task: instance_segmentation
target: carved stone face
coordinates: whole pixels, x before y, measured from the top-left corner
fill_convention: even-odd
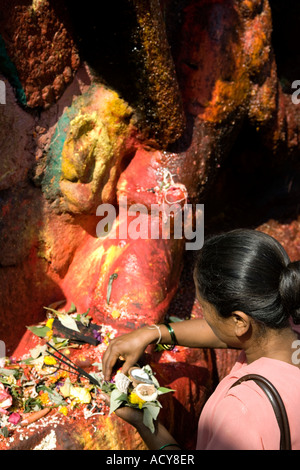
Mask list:
[[[120,171],[120,165],[124,155],[128,153],[129,149],[127,145],[128,138],[132,131],[133,127],[130,123],[132,112],[131,108],[112,91],[100,86],[95,93],[90,103],[85,106],[71,122],[62,152],[62,160],[60,186],[66,205],[71,212],[92,213],[101,202],[113,202],[115,198],[115,187]]]

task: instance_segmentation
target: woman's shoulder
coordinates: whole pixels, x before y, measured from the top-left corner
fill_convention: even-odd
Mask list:
[[[233,383],[237,381],[244,374],[241,370],[240,373],[231,374],[223,379],[212,396],[202,420],[202,428],[211,429],[209,444],[214,449],[276,449],[279,438],[279,430],[277,424],[275,415],[271,404],[262,391],[255,382],[251,381],[232,387]],[[201,435],[204,441],[206,436]]]
[[[265,357],[261,357],[250,364],[246,364],[241,357],[241,361],[237,362],[235,366],[227,377],[227,380],[231,387],[235,381],[247,375],[253,375],[251,374],[259,375],[270,381],[276,389],[277,386],[279,393],[284,391],[293,392],[293,386],[300,387],[300,370],[298,366],[276,359]],[[244,381],[245,387],[258,389],[254,386],[254,382],[252,380],[245,382]],[[241,388],[237,389],[241,391]]]
[[[218,431],[218,438],[223,441],[217,445],[226,445],[223,440],[225,429],[227,434],[236,436],[235,443],[236,448],[256,449],[260,448],[269,449],[277,449],[280,433],[275,414],[271,404],[264,391],[252,379],[234,387],[231,386],[244,375],[253,374],[261,375],[269,380],[279,392],[285,405],[290,422],[292,436],[296,436],[294,443],[295,448],[300,449],[300,394],[294,392],[300,388],[300,369],[290,364],[273,359],[261,358],[248,365],[243,359],[242,354],[231,372],[220,383],[211,397],[202,421],[206,426]]]
[[[232,386],[240,379],[248,375],[258,375],[269,381],[279,394],[287,410],[288,414],[297,417],[300,424],[300,394],[294,392],[300,389],[300,370],[298,367],[280,360],[262,357],[248,365],[247,363],[243,362],[243,354],[226,378],[222,380],[216,390],[216,399],[215,403],[218,407],[222,402],[222,406],[229,407],[236,407],[250,413],[261,414],[261,418],[275,414],[274,413],[272,406],[263,389],[258,383],[253,380],[247,380],[235,386]]]

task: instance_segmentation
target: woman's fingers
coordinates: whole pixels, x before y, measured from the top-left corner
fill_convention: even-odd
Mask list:
[[[102,363],[102,369],[104,376],[105,380],[110,380],[115,365],[119,359],[126,361],[122,369],[124,373],[128,373],[127,372],[131,366],[131,359],[132,353],[135,349],[130,334],[117,338],[111,341],[103,356]],[[136,357],[136,354],[133,355]]]
[[[135,355],[131,355],[126,358],[124,363],[121,369],[122,373],[126,375],[128,374],[130,368],[136,365],[140,357],[140,354],[133,354]]]
[[[126,406],[122,406],[115,410],[115,414],[132,425],[135,426],[142,423],[143,417],[143,415],[140,410],[134,409],[130,407]],[[108,406],[110,406],[110,396],[107,394],[103,392],[99,393],[99,398],[104,401],[104,403]]]
[[[113,368],[119,358],[119,353],[117,352],[112,351],[112,348],[108,347],[103,356],[102,363],[102,370],[104,377],[105,380],[107,381],[111,379]]]
[[[125,375],[127,375],[129,371],[129,370],[132,366],[136,364],[137,361],[133,361],[129,358],[127,359],[126,359],[121,369],[122,373]]]
[[[114,352],[107,349],[103,356],[102,365],[102,370],[105,380],[110,380],[112,375],[113,369],[115,365],[119,359],[126,362],[122,366],[121,371],[126,375],[131,367],[136,364],[137,360],[139,359],[139,355],[131,355],[127,357],[121,356],[118,352]]]
[[[122,368],[122,373],[127,374],[129,369],[137,362],[147,347],[156,337],[157,331],[145,328],[142,328],[123,335],[112,340],[109,345],[103,356],[102,363],[102,367],[105,380],[110,380],[113,369],[118,359],[122,358],[125,362]]]
[[[111,405],[110,404],[110,399],[109,395],[103,392],[102,391],[99,395],[99,398],[104,401],[107,406]]]

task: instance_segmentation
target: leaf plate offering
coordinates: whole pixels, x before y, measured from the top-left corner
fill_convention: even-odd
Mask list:
[[[142,410],[143,414],[143,422],[151,431],[153,433],[155,429],[154,422],[157,418],[162,406],[158,399],[160,395],[174,391],[174,390],[165,387],[161,387],[156,379],[150,366],[148,365],[141,368],[137,367],[130,369],[128,377],[121,372],[117,372],[115,377],[113,383],[106,382],[101,385],[102,390],[110,395],[110,414],[122,406],[127,406]]]

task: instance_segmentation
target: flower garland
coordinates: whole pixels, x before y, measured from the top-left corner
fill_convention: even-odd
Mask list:
[[[174,206],[175,204],[180,210],[183,205],[187,203],[188,197],[188,193],[185,185],[181,183],[175,183],[173,176],[169,170],[165,168],[163,170],[161,183],[159,187],[155,188],[157,193],[158,203],[162,205],[163,211],[163,222],[166,223],[168,219],[169,213],[166,209],[166,205],[170,206],[170,205]]]

